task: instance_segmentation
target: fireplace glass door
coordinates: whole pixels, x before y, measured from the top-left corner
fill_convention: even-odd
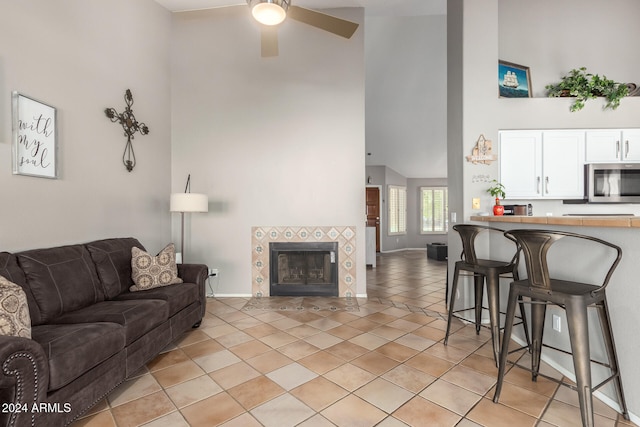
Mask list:
[[[337,242],[297,243],[271,242],[270,247],[270,296],[338,296]]]

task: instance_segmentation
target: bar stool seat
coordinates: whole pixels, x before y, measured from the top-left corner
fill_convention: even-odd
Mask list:
[[[520,244],[526,264],[528,279],[511,282],[510,288],[505,327],[499,365],[498,378],[493,402],[498,402],[505,374],[507,359],[505,354],[511,335],[516,303],[523,301],[531,305],[531,354],[531,369],[517,365],[531,371],[534,382],[539,375],[540,363],[546,307],[550,304],[565,308],[577,387],[560,381],[561,384],[577,389],[583,426],[592,427],[594,423],[592,392],[609,381],[613,380],[621,411],[625,419],[629,418],[624,396],[607,303],[605,289],[614,271],[621,259],[622,251],[618,246],[596,238],[568,232],[543,230],[527,230],[510,230],[504,235]],[[569,238],[583,244],[579,253],[581,257],[585,255],[585,250],[591,249],[598,250],[598,260],[611,259],[611,263],[603,261],[601,267],[608,268],[602,284],[585,283],[563,279],[554,279],[549,276],[548,260],[547,256],[550,248],[554,243],[563,238]],[[588,307],[596,307],[603,335],[608,364],[591,360],[589,342],[589,328],[587,311]],[[594,387],[591,380],[591,362],[609,367],[611,376]]]
[[[459,233],[462,241],[463,249],[460,260],[455,263],[454,274],[449,305],[447,327],[444,342],[447,346],[453,317],[461,317],[459,313],[471,310],[475,310],[475,319],[476,333],[478,335],[482,324],[483,298],[483,289],[486,281],[487,295],[491,334],[495,361],[497,367],[499,358],[500,346],[500,299],[499,295],[500,277],[507,275],[518,280],[518,262],[520,250],[515,245],[515,253],[510,261],[504,261],[478,258],[476,251],[476,238],[482,233],[491,233],[502,240],[509,241],[504,238],[504,230],[492,227],[468,224],[459,224],[452,227]],[[455,309],[454,304],[457,291],[459,277],[462,272],[467,272],[474,276],[474,307]],[[529,344],[529,338],[524,309],[521,305],[521,316],[527,341]]]

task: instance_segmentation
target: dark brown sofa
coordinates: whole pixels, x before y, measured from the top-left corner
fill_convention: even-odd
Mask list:
[[[69,424],[157,355],[167,345],[187,330],[200,324],[206,309],[205,283],[208,271],[205,265],[178,265],[178,275],[184,283],[135,292],[131,292],[131,247],[145,248],[134,238],[116,238],[75,245],[33,250],[16,253],[0,252],[0,274],[23,288],[27,296],[32,327],[32,338],[0,336],[0,426],[63,426]]]

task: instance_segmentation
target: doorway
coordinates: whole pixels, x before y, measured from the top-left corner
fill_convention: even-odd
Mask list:
[[[367,218],[366,223],[367,227],[376,227],[376,252],[380,252],[380,187],[366,187],[366,216]]]

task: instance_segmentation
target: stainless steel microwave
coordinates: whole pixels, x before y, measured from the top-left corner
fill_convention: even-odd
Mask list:
[[[586,182],[587,198],[590,203],[640,203],[640,163],[609,163],[605,164],[587,164]]]

